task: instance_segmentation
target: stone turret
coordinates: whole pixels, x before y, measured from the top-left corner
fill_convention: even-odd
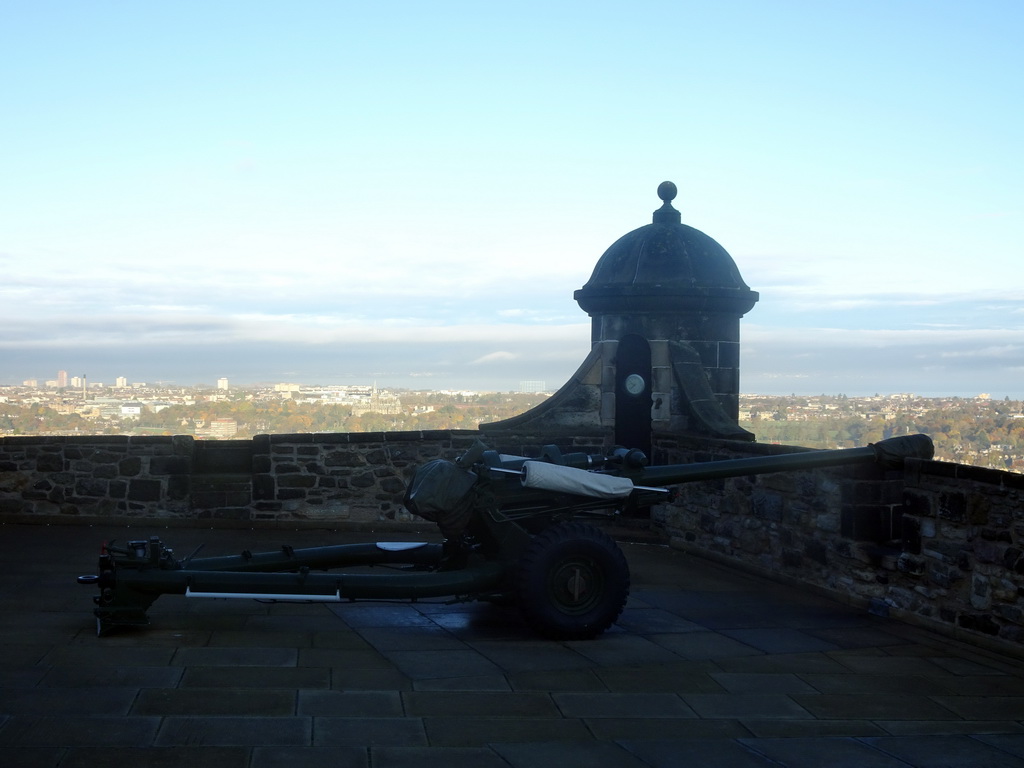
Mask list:
[[[657,190],[663,206],[654,212],[652,223],[629,232],[610,246],[599,260],[588,283],[574,293],[576,301],[592,318],[592,346],[601,348],[606,381],[602,391],[603,411],[614,411],[617,435],[654,430],[695,432],[717,437],[751,439],[751,435],[737,426],[739,385],[739,320],[758,301],[758,295],[745,284],[731,256],[718,242],[695,228],[682,224],[680,213],[671,205],[678,191],[672,182],[663,182]]]
[[[758,301],[758,294],[745,284],[731,256],[718,242],[695,228],[682,224],[680,213],[671,205],[678,191],[672,182],[663,182],[657,190],[663,205],[654,212],[652,223],[629,232],[613,243],[598,261],[588,282],[573,295],[592,320],[592,350],[576,374],[547,404],[516,419],[492,425],[492,429],[509,428],[540,417],[557,429],[562,427],[614,429],[614,443],[648,449],[653,431],[681,432],[721,438],[751,440],[753,436],[738,426],[739,364],[739,320]]]

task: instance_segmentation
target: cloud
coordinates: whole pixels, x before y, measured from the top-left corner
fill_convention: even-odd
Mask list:
[[[482,356],[472,361],[469,365],[478,365],[499,362],[507,362],[519,359],[520,355],[505,351],[496,351]]]
[[[1024,365],[1024,331],[1008,329],[921,329],[897,330],[801,329],[746,326],[741,347],[742,391],[772,393],[800,392],[806,394],[828,393],[869,394],[876,392],[911,392],[940,395],[969,395],[984,391],[1024,398],[1024,388],[1015,369]]]
[[[1010,358],[1024,361],[1024,344],[1009,344],[1004,345],[955,350],[948,350],[940,352],[940,356],[946,358],[977,359],[1001,359]]]

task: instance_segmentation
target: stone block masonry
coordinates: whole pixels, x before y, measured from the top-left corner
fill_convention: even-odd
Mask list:
[[[415,522],[401,504],[407,482],[418,465],[437,457],[454,458],[468,449],[479,436],[474,430],[419,432],[262,435],[249,440],[197,441],[190,436],[7,437],[0,439],[0,519],[51,523],[128,521],[137,518],[172,524],[207,523],[226,527],[264,524],[313,525],[403,523]]]
[[[1024,650],[1024,475],[956,464],[909,459],[902,471],[885,471],[872,466],[834,468],[736,478],[680,486],[674,502],[656,507],[651,517],[677,547],[792,583],[804,585],[861,605],[871,611],[925,625],[975,643]],[[660,463],[680,463],[807,450],[784,446],[662,439]]]
[[[186,436],[162,437],[93,436],[89,437],[7,437],[0,440],[0,515],[49,520],[132,518],[181,518],[191,515],[190,501],[194,440]]]
[[[253,439],[253,464],[251,505],[237,511],[253,521],[339,523],[423,523],[403,509],[402,500],[407,484],[416,468],[427,461],[438,458],[453,459],[467,450],[480,437],[476,431],[411,432],[263,435]]]

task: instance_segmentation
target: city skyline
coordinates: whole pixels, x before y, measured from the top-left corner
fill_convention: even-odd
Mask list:
[[[0,382],[0,388],[15,388],[20,387],[79,391],[85,388],[96,389],[145,389],[149,390],[202,388],[224,390],[247,390],[282,387],[287,385],[309,389],[321,387],[359,389],[372,388],[432,392],[480,391],[485,392],[554,393],[566,383],[537,380],[521,380],[497,387],[474,388],[463,386],[430,386],[428,382],[410,386],[390,384],[375,378],[363,380],[355,376],[344,377],[345,381],[310,380],[306,381],[260,378],[242,381],[219,376],[191,381],[168,379],[152,379],[118,376],[104,378],[93,378],[86,375],[71,375],[60,369],[55,377],[29,377],[16,382]],[[842,391],[797,393],[776,391],[742,391],[739,397],[788,397],[846,396],[859,398],[886,397],[915,397],[927,399],[959,398],[970,399],[999,399],[1024,400],[1024,396],[1001,392],[994,393],[983,389],[969,393],[928,393],[908,389],[865,392]],[[60,374],[67,374],[63,384]]]
[[[7,11],[0,38],[15,76],[5,86],[0,203],[0,385],[82,371],[95,381],[129,380],[347,383],[369,381],[405,388],[505,389],[523,380],[567,381],[590,350],[590,321],[573,299],[606,248],[625,233],[650,222],[659,182],[675,181],[682,221],[720,241],[760,300],[741,322],[740,391],[787,394],[916,392],[926,395],[1024,397],[1024,186],[1023,5],[1006,0],[973,4],[912,0],[821,3],[730,0],[717,4],[657,1],[470,6],[451,1],[370,6],[312,0],[295,8],[260,1],[207,4],[184,0],[173,7],[26,3]]]

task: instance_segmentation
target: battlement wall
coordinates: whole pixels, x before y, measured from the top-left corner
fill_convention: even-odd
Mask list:
[[[682,485],[675,500],[652,510],[652,524],[662,530],[675,547],[864,605],[871,612],[913,621],[977,643],[989,640],[1017,645],[1024,641],[1024,475],[944,462],[908,459],[902,471],[884,470],[874,466],[846,467],[766,474]],[[799,447],[667,439],[659,441],[665,463],[679,463],[801,451]]]
[[[224,527],[283,524],[292,525],[367,525],[412,523],[412,517],[400,505],[407,480],[418,465],[435,457],[453,458],[465,451],[477,437],[476,431],[260,435],[250,440],[198,441],[189,436],[0,437],[0,520],[55,523],[109,523],[151,520],[167,525],[207,524]]]

